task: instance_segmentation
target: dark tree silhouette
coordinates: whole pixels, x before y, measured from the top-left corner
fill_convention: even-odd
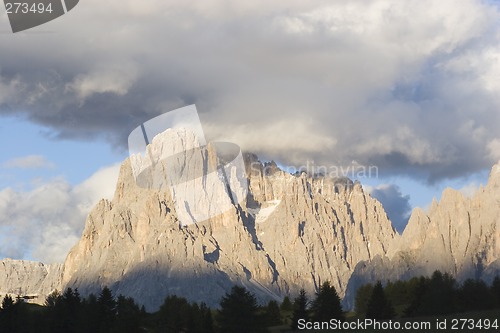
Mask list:
[[[55,292],[48,296],[44,306],[26,303],[20,296],[16,302],[11,296],[4,298],[0,305],[0,332],[17,333],[66,333],[70,332],[81,333],[87,332],[108,333],[160,332],[215,333],[211,309],[204,304],[189,303],[186,299],[170,295],[156,313],[147,313],[131,298],[120,296],[115,300],[109,288],[104,288],[98,298],[91,294],[86,299],[80,297],[78,291],[67,288],[63,294]],[[492,309],[499,304],[500,296],[500,278],[496,277],[490,287],[480,280],[468,280],[459,286],[451,276],[437,272],[430,278],[418,277],[405,281],[389,282],[384,289],[379,281],[375,286],[362,286],[359,290],[356,299],[356,310],[365,306],[368,317],[381,320],[391,318],[394,314],[391,303],[397,302],[399,309],[411,302],[407,313],[411,315],[426,315],[431,316],[442,315],[444,311],[479,311]],[[221,308],[215,322],[221,328],[216,332],[263,332],[263,326],[277,324],[274,320],[279,319],[282,314],[277,302],[271,301],[264,307],[259,307],[254,295],[240,287],[234,287],[221,301]],[[297,328],[298,319],[309,321],[310,312],[315,321],[328,321],[336,316],[336,308],[341,310],[340,301],[333,287],[328,283],[323,283],[309,309],[307,294],[302,290],[292,305],[293,313],[293,327]],[[285,298],[281,309],[290,308]],[[436,299],[433,293],[437,293],[441,299]],[[490,316],[491,311],[484,311],[485,315]],[[430,303],[435,301],[439,306]]]
[[[205,303],[198,304],[194,303],[189,303],[186,299],[174,295],[170,295],[165,300],[155,317],[157,317],[155,326],[158,332],[175,332],[198,333],[214,333],[214,327],[213,320],[210,308],[207,307]]]
[[[326,281],[321,285],[311,306],[312,315],[312,319],[319,322],[322,321],[328,321],[331,319],[344,319],[344,315],[341,304],[341,300],[335,288],[331,286],[330,282]]]
[[[378,281],[373,288],[372,294],[368,302],[367,307],[366,314],[366,318],[381,320],[385,320],[393,318],[395,316],[395,312],[393,307],[389,300],[385,296],[384,290],[380,281]]]
[[[266,313],[266,322],[267,326],[273,326],[282,324],[280,308],[277,302],[273,300],[271,300],[267,305],[266,309],[265,307]]]
[[[207,307],[206,303],[201,303],[200,306],[200,311],[202,324],[201,333],[215,333],[213,319],[211,311],[211,309]]]
[[[386,296],[391,302],[394,307],[402,308],[406,307],[410,304],[412,300],[412,296],[415,288],[418,283],[418,278],[413,278],[404,282],[400,280],[392,282],[390,281],[385,285],[384,290]]]
[[[106,285],[102,290],[97,300],[97,305],[99,312],[98,318],[97,318],[99,325],[99,331],[104,333],[109,331],[113,325],[115,320],[116,314],[116,302],[112,293],[110,289]]]
[[[496,307],[500,307],[500,277],[497,275],[494,279],[492,284],[491,287],[491,294],[492,294],[495,301],[495,305]]]
[[[6,295],[2,301],[0,312],[0,332],[16,332],[16,323],[17,319],[16,312],[16,305],[14,301],[10,295]]]
[[[429,286],[429,279],[422,276],[417,280],[411,299],[412,299],[410,304],[404,311],[404,316],[414,316],[419,314],[419,310],[421,307],[422,302],[423,304],[423,299],[424,295],[428,292]]]
[[[191,303],[188,308],[188,313],[187,311],[188,319],[186,333],[213,333],[214,331],[213,323],[210,309],[203,303],[199,305],[196,303]]]
[[[174,332],[187,331],[189,326],[190,318],[190,305],[186,299],[173,295],[171,295],[166,298],[159,311],[159,327],[160,331],[165,332]]]
[[[2,301],[0,312],[0,331],[2,331],[9,332],[14,330],[14,323],[15,319],[14,316],[15,308],[15,304],[11,296],[10,295],[6,295]]]
[[[2,301],[2,305],[1,312],[6,312],[10,311],[13,307],[14,306],[14,302],[11,296],[10,295],[6,295]]]
[[[482,311],[500,307],[500,278],[496,277],[489,287],[483,280],[477,280],[469,279],[458,285],[453,277],[446,273],[435,271],[431,278],[422,276],[403,281],[388,282],[385,288],[382,288],[386,298],[392,305],[396,305],[401,309],[406,308],[403,312],[403,316],[437,316],[468,311]],[[369,284],[360,287],[357,292],[356,299],[356,312],[362,316],[365,308],[367,295],[371,293],[370,288],[373,288]]]
[[[221,309],[218,312],[217,322],[218,321],[221,333],[227,333],[238,332],[247,333],[264,332],[264,321],[258,313],[258,308],[255,296],[242,287],[234,286],[229,294],[227,294],[221,299],[220,304]]]
[[[288,296],[285,296],[282,303],[281,304],[280,309],[283,311],[292,311],[293,309],[293,305]]]
[[[48,296],[45,303],[48,307],[49,325],[50,331],[55,332],[68,332],[66,333],[78,332],[80,328],[80,315],[82,307],[82,302],[78,290],[74,290],[71,288],[67,288],[62,295],[56,291]]]
[[[483,280],[477,280],[467,279],[462,285],[458,291],[460,307],[460,310],[464,311],[479,310],[483,310],[492,308],[495,304],[495,299],[489,288]]]
[[[367,284],[358,288],[356,293],[355,302],[355,312],[359,315],[365,317],[366,315],[368,303],[372,294],[373,290],[373,285],[371,284]]]
[[[140,326],[142,314],[139,307],[132,298],[119,295],[116,301],[116,319],[115,324],[113,327],[112,332],[121,333],[133,333],[140,332]]]
[[[101,320],[100,308],[97,302],[97,298],[95,294],[91,293],[87,298],[82,301],[83,308],[81,314],[82,319],[81,324],[81,328],[80,332],[99,332],[101,324]]]
[[[54,291],[46,297],[45,304],[46,307],[50,309],[51,309],[55,308],[58,302],[61,302],[62,298],[62,296],[58,290],[56,290]]]
[[[308,310],[307,310],[309,302],[307,295],[304,289],[301,289],[297,298],[295,298],[293,305],[293,312],[292,317],[291,328],[295,330],[296,329],[298,328],[298,323],[299,319],[303,319],[307,321],[309,320]]]
[[[415,297],[416,304],[413,304],[413,315],[440,315],[449,314],[457,311],[457,292],[456,282],[449,274],[445,273],[444,274],[439,271],[435,271],[430,279],[423,278],[416,292],[420,294]]]

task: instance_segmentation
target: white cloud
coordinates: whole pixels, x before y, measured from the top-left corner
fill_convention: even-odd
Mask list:
[[[457,191],[460,191],[464,196],[468,197],[472,197],[476,192],[479,188],[479,186],[476,182],[472,182],[470,183],[465,185]]]
[[[77,186],[72,186],[62,178],[57,178],[39,185],[30,191],[23,192],[7,188],[0,191],[0,253],[0,257],[10,257],[18,259],[29,258],[47,263],[62,262],[70,248],[78,241],[84,226],[85,219],[91,208],[100,198],[111,198],[118,178],[119,165],[114,165],[99,170],[86,180]]]
[[[137,71],[132,64],[123,64],[120,66],[114,65],[113,68],[103,68],[90,73],[78,75],[72,82],[66,85],[66,89],[75,93],[82,101],[93,94],[112,93],[121,96],[126,94],[137,78]]]
[[[27,169],[34,169],[51,168],[55,167],[54,163],[48,160],[43,156],[39,155],[31,155],[27,156],[16,158],[11,159],[1,164],[4,168]]]
[[[500,160],[500,139],[496,138],[489,142],[487,146],[488,147],[489,155],[491,158],[492,159],[498,161]]]
[[[252,130],[250,126],[244,124],[234,125],[231,132],[217,124],[208,124],[204,126],[204,129],[219,140],[225,140],[229,142],[237,142],[245,151],[254,151],[265,152],[268,158],[280,159],[287,160],[291,163],[298,165],[305,163],[303,159],[304,154],[311,153],[321,153],[326,150],[330,150],[335,147],[337,140],[332,136],[326,135],[320,131],[313,133],[310,132],[311,121],[299,119],[295,120],[291,119],[281,121],[271,122],[262,125],[259,131]],[[277,136],[281,139],[276,140]]]
[[[120,169],[120,164],[115,164],[115,165],[101,169],[86,180],[74,188],[73,193],[80,198],[79,205],[80,210],[87,213],[93,205],[103,198],[110,199],[113,197],[115,191],[116,183]]]

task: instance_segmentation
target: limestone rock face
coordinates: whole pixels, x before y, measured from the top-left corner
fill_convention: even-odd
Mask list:
[[[45,297],[53,291],[60,288],[60,280],[62,264],[53,264],[47,265],[37,262],[18,260],[5,259],[0,262],[0,297],[9,294],[15,296],[31,296],[34,302],[41,303],[45,302]]]
[[[362,284],[379,280],[385,281],[389,279],[403,279],[419,275],[430,275],[436,270],[451,273],[460,281],[469,278],[481,278],[490,283],[495,275],[500,273],[500,164],[496,164],[492,169],[487,185],[481,188],[470,198],[465,197],[461,192],[447,188],[443,193],[440,202],[434,201],[427,213],[418,208],[413,211],[408,224],[401,237],[394,242],[384,258],[379,258],[370,262],[360,262],[354,272],[348,287],[346,302],[351,307],[355,291]]]
[[[493,166],[487,186],[479,189],[472,198],[468,198],[458,191],[447,188],[443,193],[440,202],[434,202],[427,215],[421,211],[414,211],[407,228],[403,233],[399,244],[389,251],[388,255],[391,259],[405,252],[414,251],[413,256],[417,265],[422,266],[429,273],[437,269],[448,272],[462,279],[470,277],[475,278],[481,277],[485,269],[500,258],[500,164]]]
[[[345,179],[291,175],[282,171],[273,163],[263,164],[253,155],[247,154],[244,159],[248,178],[248,196],[244,202],[233,203],[228,210],[207,220],[187,225],[181,223],[175,209],[176,194],[163,187],[140,187],[133,176],[131,163],[141,163],[129,159],[122,166],[114,198],[110,201],[102,200],[89,214],[81,240],[68,254],[62,274],[62,286],[77,288],[83,294],[97,291],[106,284],[116,293],[134,297],[149,310],[156,309],[168,294],[176,294],[194,301],[203,301],[212,306],[236,283],[246,286],[262,300],[277,299],[287,294],[296,294],[302,287],[312,294],[321,282],[329,279],[342,295],[357,262],[386,255],[392,243],[399,237],[393,228],[381,204],[363,191],[361,185]],[[162,134],[164,140],[155,139],[149,148],[152,153],[164,150],[165,138],[180,137],[182,146],[174,148],[181,151],[197,146],[196,139],[179,130]],[[210,193],[220,179],[212,178],[210,182],[201,180],[184,185],[183,192]],[[215,157],[209,152],[198,159],[200,165],[209,165]],[[210,209],[209,201],[202,196],[200,203]],[[239,185],[229,170],[229,183]],[[229,197],[215,199],[219,202],[232,203]],[[229,195],[226,191],[217,195]],[[184,170],[181,162],[179,170]]]

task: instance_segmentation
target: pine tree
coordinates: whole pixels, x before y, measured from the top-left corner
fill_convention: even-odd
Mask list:
[[[221,309],[218,312],[217,322],[219,322],[221,333],[227,333],[239,332],[246,333],[252,333],[264,331],[264,322],[257,312],[259,310],[255,296],[242,287],[234,286],[229,294],[227,294],[221,299],[220,304]]]
[[[466,279],[458,291],[460,310],[465,311],[484,310],[493,308],[495,306],[495,302],[494,295],[484,281],[480,280]]]
[[[410,280],[414,282],[413,292],[411,298],[411,302],[409,306],[404,310],[404,316],[416,316],[420,314],[419,312],[422,307],[423,300],[424,296],[428,291],[429,287],[429,279],[425,277],[421,276],[421,277]]]
[[[309,301],[306,293],[304,289],[301,289],[297,298],[295,298],[293,305],[293,310],[291,328],[295,330],[298,329],[298,322],[301,318],[307,321],[309,320],[308,312],[307,309]]]
[[[46,303],[49,307],[50,325],[51,331],[56,332],[63,332],[67,333],[78,332],[80,324],[79,318],[82,307],[82,302],[78,290],[74,290],[71,288],[67,288],[61,296],[57,291],[53,293],[47,298]]]
[[[312,319],[319,322],[328,321],[331,319],[337,319],[344,320],[344,315],[341,304],[341,300],[335,288],[327,281],[320,286],[315,299],[312,303],[311,309],[313,314]]]
[[[161,306],[158,313],[160,318],[159,323],[159,330],[163,332],[174,332],[185,331],[187,330],[191,320],[190,315],[191,309],[190,305],[186,299],[175,295],[169,295]]]
[[[355,303],[355,312],[360,316],[365,317],[366,315],[368,303],[371,297],[373,290],[373,285],[371,284],[367,284],[358,288],[356,292]]]
[[[380,281],[378,281],[375,285],[371,296],[367,306],[366,318],[381,320],[391,319],[395,316],[395,312],[393,307],[389,300],[385,296],[384,290]]]
[[[0,312],[0,332],[13,332],[15,328],[15,323],[17,319],[15,315],[15,307],[16,305],[10,295],[6,295],[2,301]]]
[[[99,311],[99,317],[98,319],[101,332],[108,332],[113,325],[116,317],[116,302],[112,293],[110,289],[106,285],[102,290],[97,300],[97,304]]]
[[[56,304],[61,301],[62,297],[58,290],[56,290],[54,291],[46,297],[45,306],[49,308],[55,308]]]
[[[209,309],[206,304],[202,302],[200,305],[200,309],[202,316],[202,333],[214,333],[214,327],[212,315],[210,307]]]
[[[282,303],[281,304],[280,309],[283,311],[292,311],[293,309],[293,305],[288,296],[285,296]]]
[[[113,328],[113,332],[128,333],[140,332],[141,315],[139,306],[135,302],[132,298],[119,295],[116,301],[116,320]]]
[[[457,310],[457,291],[456,282],[452,276],[447,273],[442,273],[439,271],[435,271],[430,279],[427,279],[427,289],[421,297],[420,305],[417,310],[417,314],[422,315],[441,315],[453,313]]]
[[[63,295],[61,296],[61,300],[66,308],[70,311],[68,312],[74,313],[78,311],[81,304],[81,299],[79,294],[78,289],[72,290],[72,288],[67,288]]]
[[[13,308],[14,304],[13,298],[9,295],[6,295],[2,301],[2,305],[1,308],[2,312],[7,312],[11,310]]]
[[[273,300],[270,300],[266,308],[266,317],[267,325],[270,326],[280,325],[282,322],[281,318],[281,314],[279,306],[277,302]]]
[[[97,298],[95,294],[91,293],[82,303],[82,320],[80,330],[80,332],[98,332],[101,325],[101,318],[100,307],[98,304]]]

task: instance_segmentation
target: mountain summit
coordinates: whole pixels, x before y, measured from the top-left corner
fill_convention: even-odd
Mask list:
[[[188,225],[181,224],[175,209],[176,199],[169,190],[140,187],[134,179],[130,159],[122,165],[115,195],[112,201],[102,200],[89,214],[81,240],[69,253],[63,267],[61,285],[76,288],[83,294],[95,292],[105,285],[110,286],[114,292],[133,297],[150,309],[156,309],[167,295],[174,294],[213,305],[235,284],[244,285],[262,300],[281,298],[285,295],[297,293],[302,287],[312,294],[322,282],[328,280],[343,294],[350,276],[358,262],[386,254],[392,243],[398,237],[380,203],[365,193],[360,185],[344,178],[337,179],[312,177],[305,174],[291,175],[281,170],[274,164],[262,164],[255,155],[245,154],[245,163],[248,180],[248,194],[246,202],[234,203],[228,210],[208,220]],[[162,135],[163,140],[153,140],[149,151],[163,151],[165,140],[174,138],[183,144],[182,150],[187,151],[196,144],[196,139],[183,130],[170,130]],[[202,178],[185,184],[184,193],[210,193],[216,179],[207,182]],[[206,166],[215,155],[208,152],[197,161]],[[208,210],[210,201],[231,202],[229,198],[217,197],[205,201]],[[229,196],[226,192],[216,192],[221,196]]]

